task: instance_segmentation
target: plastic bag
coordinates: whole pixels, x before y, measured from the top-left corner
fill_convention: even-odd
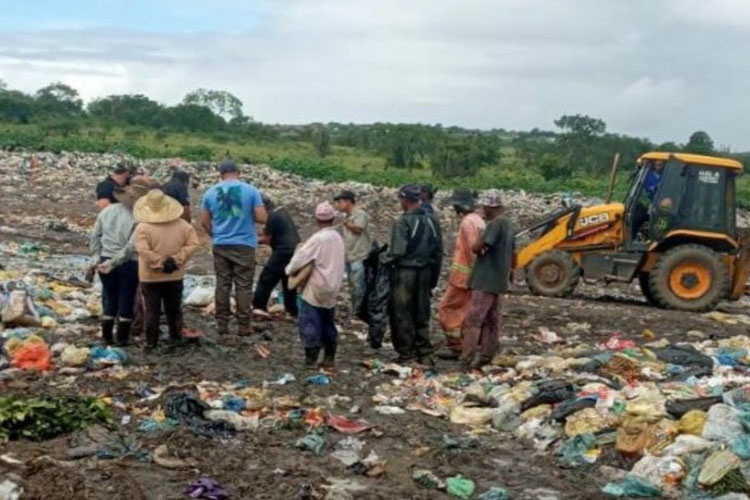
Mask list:
[[[684,434],[676,437],[675,441],[664,449],[665,454],[676,456],[681,456],[700,453],[713,447],[714,443],[697,436],[688,434]]]
[[[683,415],[676,426],[680,433],[701,436],[707,419],[707,415],[706,412],[699,410],[691,410]]]
[[[480,426],[489,424],[492,421],[494,408],[472,407],[460,405],[453,408],[450,415],[450,419],[452,423],[473,426]]]
[[[88,348],[78,348],[73,345],[67,345],[61,354],[61,361],[63,365],[77,367],[85,365],[89,357],[90,351]]]
[[[501,487],[494,487],[494,486],[484,493],[483,493],[478,496],[478,500],[512,500],[512,496],[505,488]]]
[[[339,441],[336,445],[335,451],[331,455],[332,457],[337,459],[347,467],[349,467],[361,461],[361,455],[365,442],[350,436]]]
[[[627,475],[620,483],[609,483],[601,490],[606,494],[618,497],[661,497],[661,489],[645,480],[632,475]]]
[[[741,461],[738,456],[727,449],[720,449],[711,454],[704,463],[700,471],[698,478],[698,482],[704,486],[710,486],[715,484],[721,480],[727,473],[741,466]]]
[[[646,455],[635,463],[631,471],[632,475],[643,479],[656,486],[662,488],[668,485],[674,485],[679,483],[685,475],[686,472],[683,464],[675,456],[669,456],[659,457],[651,455]]]
[[[45,343],[31,342],[27,341],[24,345],[15,351],[12,355],[11,366],[26,370],[49,371],[52,367],[51,361],[52,355]]]
[[[696,365],[709,367],[713,367],[713,360],[708,356],[699,352],[693,347],[689,345],[671,345],[661,349],[654,349],[654,352],[659,360],[669,363],[679,365]]]
[[[258,431],[260,424],[258,415],[250,417],[243,416],[236,412],[228,410],[211,410],[204,413],[205,418],[213,422],[222,421],[232,424],[238,431]]]
[[[210,304],[214,301],[215,291],[213,287],[196,287],[187,297],[183,303],[187,306],[204,307]]]
[[[572,398],[575,394],[572,384],[565,380],[546,380],[536,384],[536,394],[521,403],[521,410],[524,411],[542,404],[554,404]]]
[[[689,399],[683,399],[667,402],[666,409],[669,414],[675,418],[681,418],[683,415],[692,410],[701,410],[706,411],[718,403],[722,403],[722,396],[716,397],[709,397]]]
[[[565,426],[565,434],[570,437],[587,433],[595,433],[608,427],[610,423],[607,418],[594,408],[586,408],[568,417]]]
[[[740,458],[744,460],[750,459],[750,435],[745,434],[738,436],[734,437],[730,442],[730,446],[733,452]]]
[[[730,406],[737,408],[744,404],[750,403],[750,385],[745,385],[747,386],[740,387],[730,391],[725,392],[722,396],[724,403]]]
[[[595,407],[598,399],[594,396],[591,397],[575,398],[564,401],[557,405],[551,414],[551,418],[559,422],[564,421],[569,416],[583,409]]]
[[[728,442],[733,438],[744,433],[743,427],[737,411],[733,408],[724,404],[716,404],[708,410],[707,419],[703,430],[702,437],[709,440]]]
[[[563,460],[567,463],[574,466],[588,461],[585,456],[586,452],[597,446],[597,438],[591,433],[577,435],[565,441],[560,449],[563,456]]]
[[[521,425],[520,410],[519,405],[512,401],[502,401],[497,408],[493,410],[491,419],[493,428],[505,432],[511,432]]]
[[[310,450],[316,455],[321,455],[325,442],[324,438],[318,434],[308,434],[302,438],[298,439],[295,445],[297,448]]]
[[[446,479],[446,485],[448,494],[461,499],[470,499],[475,490],[475,484],[472,480],[459,475]]]
[[[414,471],[412,475],[412,479],[423,487],[429,489],[444,489],[446,485],[443,481],[438,478],[434,473],[428,470],[419,469]]]
[[[665,419],[652,423],[643,418],[632,417],[625,420],[618,429],[615,442],[617,451],[627,456],[632,456],[640,454],[645,450],[654,451],[659,451],[671,444],[673,438],[677,433],[677,429],[673,422]]]
[[[362,432],[371,428],[370,424],[363,420],[351,420],[341,416],[328,415],[327,424],[339,432],[346,434],[353,434]]]

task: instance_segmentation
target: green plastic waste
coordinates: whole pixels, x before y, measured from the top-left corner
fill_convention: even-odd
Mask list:
[[[739,457],[744,460],[750,459],[750,435],[745,434],[734,437],[731,441],[730,445],[733,452]]]
[[[302,449],[307,449],[311,451],[316,455],[321,455],[325,442],[324,438],[318,434],[309,434],[297,440],[295,447]]]
[[[602,488],[603,493],[616,497],[636,498],[661,497],[661,489],[645,480],[633,475],[627,475],[620,483],[609,483]]]
[[[471,480],[460,475],[458,475],[453,477],[446,479],[447,491],[449,494],[458,498],[469,499],[474,494],[475,488],[475,483]]]
[[[440,489],[444,487],[444,484],[435,474],[428,470],[421,469],[419,470],[415,470],[412,475],[412,479],[423,487],[429,489]]]
[[[591,433],[577,435],[564,442],[561,449],[564,461],[571,465],[577,465],[584,462],[583,455],[590,449],[597,445],[597,438]]]
[[[491,487],[488,491],[478,496],[478,500],[512,500],[512,496],[505,488],[499,487]]]

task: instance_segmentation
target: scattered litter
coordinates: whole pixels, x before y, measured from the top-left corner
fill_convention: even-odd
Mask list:
[[[318,385],[327,385],[331,384],[332,380],[330,376],[323,374],[319,374],[312,376],[308,377],[306,381],[307,384]]]
[[[313,452],[316,455],[320,455],[325,445],[325,439],[319,434],[315,433],[311,433],[297,440],[295,444],[296,447],[302,449],[306,449]]]
[[[224,486],[212,479],[207,477],[203,477],[189,485],[185,492],[186,495],[190,498],[196,499],[217,500],[222,500],[230,498],[230,495]]]

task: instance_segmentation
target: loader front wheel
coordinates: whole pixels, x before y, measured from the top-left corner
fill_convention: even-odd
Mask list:
[[[535,258],[529,265],[526,272],[528,286],[535,295],[551,297],[564,297],[570,295],[577,286],[581,276],[581,270],[569,253],[557,250],[543,253]]]
[[[662,307],[693,312],[703,312],[713,310],[720,301],[729,295],[730,280],[727,267],[718,254],[708,247],[693,244],[674,247],[662,255],[650,273],[649,287],[657,304]]]

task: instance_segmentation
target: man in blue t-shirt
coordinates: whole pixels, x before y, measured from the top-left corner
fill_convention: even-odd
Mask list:
[[[219,167],[221,181],[206,192],[202,204],[201,222],[204,229],[212,239],[215,271],[217,278],[215,295],[216,315],[219,335],[228,335],[231,316],[230,300],[232,287],[235,286],[236,312],[238,327],[238,334],[242,336],[251,334],[251,311],[252,289],[255,265],[255,249],[258,244],[257,224],[266,224],[267,214],[259,190],[250,184],[240,181],[238,168],[232,160],[226,160]]]

